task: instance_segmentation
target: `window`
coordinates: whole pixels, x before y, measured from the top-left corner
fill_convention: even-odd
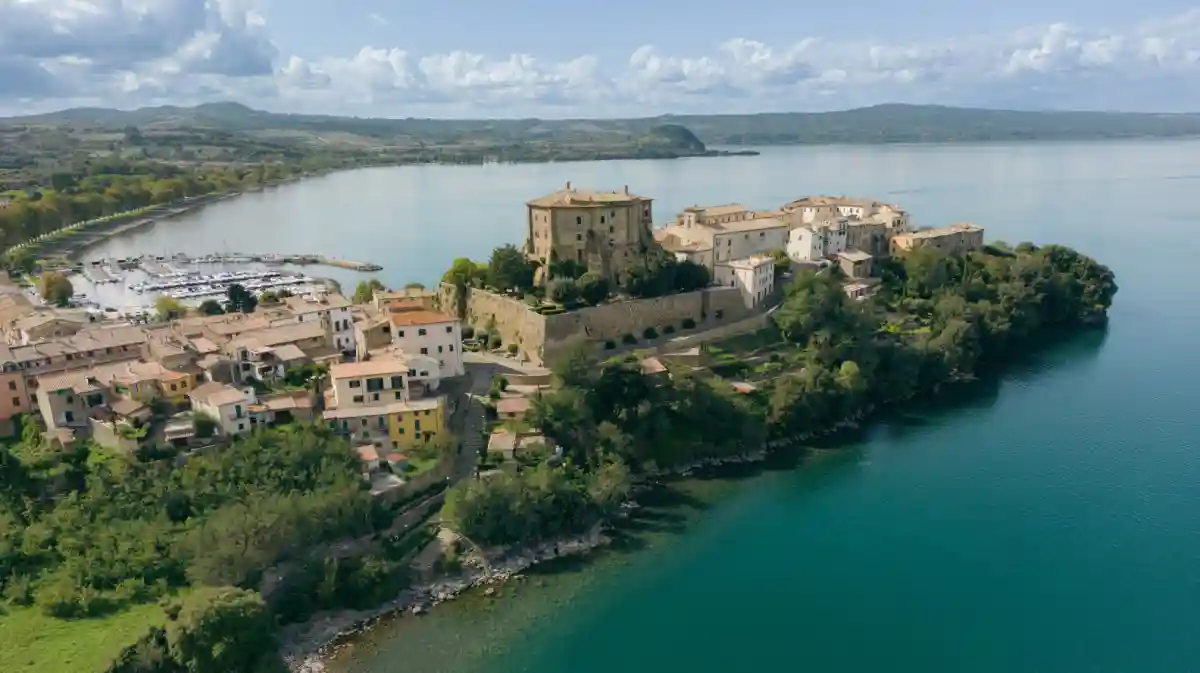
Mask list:
[[[398,428],[398,434],[400,435],[404,435],[405,433],[405,428],[401,426],[401,427]]]
[[[578,233],[576,235],[577,241],[582,241],[583,239],[583,238],[582,234]]]
[[[417,375],[417,371],[414,369],[410,369],[408,372],[409,377],[413,377]]]
[[[428,371],[421,371],[420,374],[423,377],[428,377],[429,375]]]
[[[452,333],[452,330],[453,332],[452,326],[446,326],[445,329],[446,333]]]
[[[12,400],[12,405],[15,407],[20,406],[21,402],[19,397],[13,397]]]
[[[428,355],[428,349],[427,347],[423,347],[421,348],[420,349],[420,354],[424,355]]]
[[[378,425],[381,429],[386,427],[386,421],[385,417],[381,416],[378,419]]]
[[[17,389],[16,382],[11,380],[8,383],[9,390],[15,391]]]
[[[366,428],[368,424],[368,419],[366,418],[362,418],[360,423],[361,427]]]
[[[394,393],[394,396],[395,400],[402,400],[403,396],[403,392],[402,391],[398,391]]]
[[[443,346],[438,345],[438,353],[443,353],[444,349]]]
[[[448,346],[449,351],[452,352],[454,351],[454,345],[452,344]]]
[[[418,331],[418,336],[426,336],[427,332],[425,328],[419,328]]]
[[[64,414],[64,420],[69,423],[74,421],[74,416],[72,411],[66,411]]]
[[[577,216],[576,219],[576,223],[577,225],[581,225],[582,223],[582,218],[581,216]]]
[[[390,380],[391,388],[403,388],[403,377],[399,376],[392,376]]]
[[[615,232],[615,228],[614,227],[610,225],[609,230],[610,234],[611,234]]]
[[[605,216],[600,216],[600,222],[601,224],[605,224],[606,223],[606,219]]]
[[[348,384],[349,388],[360,388],[361,386],[361,381],[356,379],[355,380],[351,380]]]
[[[372,396],[372,401],[379,401],[380,397],[379,393],[373,393]]]
[[[240,422],[238,424],[238,431],[240,432],[245,430],[245,424]]]
[[[361,403],[364,401],[364,397],[361,395],[355,395],[357,396],[353,396],[353,402],[356,403]]]
[[[405,331],[401,329],[402,330],[398,330],[397,335],[400,339],[401,338],[405,337]]]
[[[415,418],[414,423],[414,428],[418,433],[421,429],[420,420]]]
[[[173,383],[170,386],[170,390],[174,392],[175,391],[177,391],[177,384]]]
[[[384,386],[382,377],[374,377],[366,379],[366,388],[368,392],[376,392],[382,390]]]
[[[243,417],[243,411],[241,405],[235,405],[235,418],[239,419]]]

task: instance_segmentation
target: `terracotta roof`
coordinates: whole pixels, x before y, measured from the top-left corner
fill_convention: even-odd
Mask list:
[[[368,445],[357,446],[356,450],[361,460],[368,462],[373,461],[377,461],[379,457],[377,449],[372,445]]]
[[[496,409],[498,413],[505,414],[516,414],[525,413],[530,408],[530,402],[528,398],[514,395],[501,398],[496,404]]]
[[[232,404],[249,402],[250,398],[242,391],[227,384],[216,382],[207,382],[198,387],[188,395],[195,402],[203,403],[213,406],[221,406]]]
[[[838,257],[854,262],[867,261],[873,257],[869,254],[862,251],[851,249],[837,252]]]
[[[286,298],[286,305],[294,314],[304,314],[343,308],[349,308],[352,303],[340,294],[327,294],[317,298],[295,296]]]
[[[451,322],[455,322],[456,319],[446,314],[424,309],[408,309],[394,310],[394,306],[390,314],[390,318],[393,325],[400,326],[434,324]]]
[[[323,417],[330,420],[352,418],[370,417],[417,411],[435,410],[443,405],[444,397],[435,397],[404,401],[400,401],[385,405],[333,408],[326,409],[323,413]]]
[[[330,379],[337,379],[372,376],[395,375],[406,375],[409,368],[407,362],[399,358],[380,358],[359,362],[336,364],[329,368]]]
[[[518,439],[516,434],[507,430],[502,430],[489,436],[488,451],[493,451],[505,453],[512,452],[515,448]]]
[[[559,190],[547,195],[530,200],[526,205],[538,207],[595,207],[649,201],[650,199],[630,193],[627,188],[623,191],[614,191],[608,192],[574,189],[568,183],[567,188]]]
[[[239,337],[230,343],[230,347],[263,346],[271,347],[310,339],[323,338],[325,334],[324,328],[317,322],[304,322],[277,326],[243,332]]]
[[[126,416],[132,415],[142,410],[146,409],[146,405],[139,401],[131,398],[124,398],[113,402],[110,406],[113,412],[119,415]]]

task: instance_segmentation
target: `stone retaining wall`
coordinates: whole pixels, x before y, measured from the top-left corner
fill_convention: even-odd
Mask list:
[[[540,315],[521,300],[478,289],[470,290],[467,303],[467,323],[479,330],[493,323],[505,345],[516,344],[521,355],[532,362],[542,365],[571,341],[579,338],[602,346],[608,340],[620,345],[628,334],[643,343],[645,330],[652,327],[660,336],[668,326],[681,335],[739,322],[754,314],[743,302],[739,291],[734,288],[708,288],[693,292],[654,298],[621,301],[579,309],[556,315]],[[442,306],[455,306],[454,287],[443,284],[440,290]],[[692,320],[696,326],[689,331],[682,326],[685,320]]]

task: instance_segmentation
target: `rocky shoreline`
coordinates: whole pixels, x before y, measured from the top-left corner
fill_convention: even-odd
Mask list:
[[[356,635],[369,631],[381,620],[408,612],[417,616],[438,604],[455,598],[466,590],[502,584],[537,564],[568,556],[585,554],[610,542],[601,532],[602,523],[585,535],[546,543],[484,568],[475,567],[454,578],[443,578],[436,582],[408,590],[393,600],[368,610],[342,610],[319,614],[289,632],[286,628],[281,640],[281,655],[292,673],[319,673],[326,670],[325,660],[345,646]],[[656,470],[643,476],[634,489],[646,488],[658,479],[673,476],[690,476],[693,470],[762,462],[768,456],[768,448],[731,456],[706,458],[672,468]],[[856,421],[846,421],[833,429],[842,429],[857,425]],[[800,442],[818,433],[810,433],[806,436],[789,439],[786,443]]]
[[[408,612],[414,615],[422,614],[438,604],[455,598],[469,589],[490,587],[504,583],[537,564],[568,556],[582,555],[608,543],[609,539],[602,532],[603,524],[598,524],[585,535],[546,543],[520,552],[497,563],[473,567],[455,578],[443,578],[430,584],[410,589],[391,601],[367,610],[342,610],[319,614],[290,630],[286,628],[281,640],[281,655],[292,673],[320,673],[326,670],[325,660],[347,645],[354,636],[371,630],[381,620]],[[767,447],[730,456],[706,458],[670,468],[664,468],[645,474],[634,484],[635,492],[652,486],[656,480],[674,476],[690,476],[694,470],[757,463],[766,460],[770,449],[791,445],[821,435],[856,427],[870,411],[865,411],[822,432],[813,432],[769,443]],[[632,500],[627,508],[637,507]]]
[[[289,633],[287,629],[281,639],[281,654],[289,669],[295,673],[319,673],[326,670],[326,659],[347,645],[349,640],[359,634],[370,631],[381,620],[407,612],[418,616],[439,603],[454,599],[467,590],[503,584],[534,565],[560,558],[586,553],[609,542],[599,524],[586,534],[547,543],[526,550],[498,562],[470,568],[456,577],[441,579],[433,583],[409,589],[393,600],[371,609],[335,611],[317,615]]]

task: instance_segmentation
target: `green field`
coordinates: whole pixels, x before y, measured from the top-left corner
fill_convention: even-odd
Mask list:
[[[122,649],[144,635],[151,626],[165,624],[166,616],[157,604],[135,606],[105,619],[61,620],[44,615],[38,608],[7,608],[7,612],[0,614],[0,670],[4,673],[100,673]]]

